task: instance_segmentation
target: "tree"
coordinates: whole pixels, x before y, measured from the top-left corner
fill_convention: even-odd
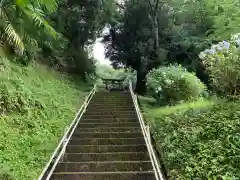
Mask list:
[[[105,38],[105,42],[107,51],[106,53],[115,67],[122,64],[127,67],[131,67],[137,71],[138,79],[136,89],[138,93],[144,93],[145,87],[145,77],[148,71],[159,66],[175,63],[181,64],[191,71],[197,71],[197,75],[203,80],[207,82],[202,65],[198,61],[198,53],[207,46],[212,40],[205,35],[211,35],[213,22],[212,24],[208,10],[208,4],[204,1],[195,0],[195,1],[174,0],[166,2],[158,0],[139,1],[133,0],[126,0],[124,4],[124,13],[122,14],[118,24],[112,26],[109,34]]]
[[[158,25],[159,27],[158,22],[158,15],[160,3],[160,0],[148,0],[149,5],[150,9],[149,13],[148,11],[149,17],[150,21],[151,19],[152,26],[154,30],[155,36],[155,47],[156,52],[158,51],[159,47],[159,32]]]
[[[130,0],[124,2],[124,12],[119,20],[119,24],[111,26],[110,33],[105,37],[104,41],[107,49],[106,56],[109,57],[115,67],[123,65],[130,67],[137,71],[137,79],[136,89],[138,93],[145,93],[145,78],[148,71],[154,67],[158,66],[162,63],[162,59],[158,58],[155,52],[159,50],[159,44],[163,40],[158,38],[161,33],[166,30],[167,26],[167,18],[161,18],[166,16],[165,9],[158,6],[160,5],[155,6],[159,9],[155,10],[152,15],[149,11],[149,2],[142,0]],[[153,24],[150,18],[153,18],[159,22]],[[153,28],[157,23],[157,28]]]
[[[212,33],[209,37],[219,40],[226,40],[230,38],[232,34],[239,33],[240,29],[240,13],[239,9],[240,7],[240,3],[239,1],[231,0],[225,0],[219,1],[215,0],[211,0],[209,1],[205,1],[207,5],[206,9],[209,13],[210,14],[213,21],[213,24]]]
[[[82,1],[74,0],[61,0],[59,3],[59,7],[57,11],[49,17],[54,23],[55,30],[64,36],[59,40],[48,43],[43,42],[42,45],[44,49],[43,53],[45,58],[51,58],[51,61],[47,62],[50,65],[67,72],[76,73],[80,74],[82,76],[93,71],[95,67],[93,58],[89,57],[89,46],[92,46],[96,39],[101,33],[103,28],[109,23],[114,23],[115,16],[118,15],[114,12],[116,11],[115,5],[116,6],[115,0],[80,0]]]
[[[54,12],[57,8],[57,2],[54,0],[43,0],[39,1],[29,0],[0,0],[0,32],[3,38],[2,40],[12,46],[15,51],[18,55],[23,55],[25,48],[27,44],[35,45],[36,47],[37,42],[32,33],[34,31],[32,27],[36,27],[39,29],[43,28],[44,32],[51,35],[55,37],[57,34],[53,28],[48,23],[45,19],[45,14]]]

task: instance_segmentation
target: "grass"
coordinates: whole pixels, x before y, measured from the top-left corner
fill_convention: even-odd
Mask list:
[[[177,112],[184,112],[189,110],[192,109],[192,110],[197,109],[206,109],[213,106],[215,104],[220,100],[206,99],[200,99],[190,102],[185,102],[172,106],[164,106],[160,107],[156,105],[156,101],[152,98],[140,96],[138,98],[142,108],[146,110],[143,111],[148,114],[150,116],[160,116],[173,114]]]
[[[207,100],[200,100],[193,102],[187,102],[175,106],[167,107],[159,107],[153,106],[153,101],[145,98],[140,97],[139,99],[144,112],[145,118],[150,127],[158,149],[161,155],[166,168],[169,180],[189,180],[193,179],[210,180],[216,179],[223,180],[240,180],[240,157],[240,149],[239,142],[240,137],[239,130],[240,124],[239,101],[234,102],[234,101],[219,100],[215,101]]]
[[[66,128],[71,122],[77,111],[80,107],[89,91],[89,87],[80,80],[61,74],[39,64],[33,64],[28,67],[22,67],[12,63],[5,59],[0,59],[0,134],[0,180],[28,180],[37,178],[51,155],[63,134]]]
[[[192,109],[192,110],[197,109],[205,109],[211,107],[216,103],[212,101],[204,99],[200,99],[192,102],[186,102],[179,104],[175,106],[164,107],[158,108],[154,108],[149,111],[149,114],[153,114],[154,116],[167,115],[172,114],[179,111],[186,111]]]

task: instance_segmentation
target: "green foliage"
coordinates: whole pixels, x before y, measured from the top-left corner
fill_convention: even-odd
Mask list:
[[[189,70],[196,72],[197,77],[202,80],[207,85],[209,81],[208,74],[204,71],[204,67],[198,60],[198,53],[207,47],[213,42],[226,39],[232,34],[240,31],[239,23],[240,24],[239,12],[240,2],[233,0],[224,0],[220,2],[216,0],[179,0],[159,1],[160,5],[155,7],[155,14],[150,6],[149,8],[149,2],[155,5],[157,1],[153,0],[126,0],[120,14],[119,23],[111,25],[111,30],[105,39],[107,49],[106,54],[115,66],[122,65],[130,66],[139,73],[137,85],[144,81],[147,71],[160,65],[165,65],[174,63],[181,64]],[[158,35],[159,42],[156,41]],[[158,49],[155,45],[159,45]],[[138,87],[143,88],[143,86]]]
[[[33,46],[37,46],[37,40],[35,36],[34,31],[40,30],[40,31],[52,36],[52,37],[56,37],[57,35],[56,31],[52,27],[45,19],[44,14],[51,13],[55,11],[57,7],[57,2],[54,0],[47,1],[45,0],[40,1],[37,3],[32,0],[22,0],[10,1],[0,0],[0,28],[1,40],[8,43],[14,50],[17,55],[23,55],[26,47],[30,45]],[[34,26],[36,28],[33,30]]]
[[[151,108],[155,106],[156,106],[157,103],[155,98],[152,97],[142,96],[139,95],[138,98],[139,102],[142,107],[142,108],[146,109],[147,108]]]
[[[212,89],[216,92],[222,95],[239,95],[240,93],[240,88],[239,84],[240,80],[240,65],[239,60],[240,56],[239,43],[240,38],[239,34],[233,36],[232,40],[230,43],[225,41],[221,42],[216,45],[212,45],[211,49],[208,49],[200,53],[199,57],[201,58],[205,68],[210,76]]]
[[[0,62],[0,179],[5,180],[27,180],[37,178],[40,174],[64,133],[65,129],[73,119],[76,112],[84,100],[84,97],[88,94],[89,88],[80,80],[56,72],[46,67],[36,64],[32,64],[27,67],[22,67],[11,63],[5,59],[1,59]]]
[[[0,0],[0,46],[5,45],[10,49],[10,53],[18,56],[10,59],[27,66],[31,61],[35,59],[64,72],[74,72],[84,77],[85,73],[92,73],[94,70],[95,62],[86,51],[95,41],[97,36],[99,36],[102,30],[108,22],[113,22],[117,15],[115,0],[104,0],[98,1],[94,0],[70,1],[42,0],[38,1],[32,0]]]
[[[184,68],[180,66],[171,66],[167,67],[162,67],[158,69],[154,69],[150,71],[147,75],[147,85],[149,94],[155,98],[159,104],[175,104],[181,101],[184,101],[196,99],[203,95],[203,94],[206,89],[205,85],[192,73],[189,72]]]
[[[204,0],[207,4],[205,11],[210,15],[213,22],[213,26],[212,27],[209,31],[213,31],[213,33],[209,37],[214,38],[220,40],[224,40],[228,39],[231,35],[239,32],[240,30],[240,14],[239,10],[240,6],[240,2],[239,1],[231,0],[224,0],[220,1],[214,0],[207,1],[209,0]]]
[[[240,123],[238,120],[240,118],[239,109],[239,102],[220,102],[214,105],[211,103],[201,103],[201,106],[187,108],[187,110],[185,105],[183,108],[172,110],[172,107],[168,108],[152,109],[154,110],[145,109],[145,115],[148,121],[151,126],[155,141],[157,142],[157,148],[163,152],[168,174],[170,180],[179,179],[179,180],[194,179],[208,180],[209,179],[217,179],[222,180],[229,179],[240,179],[239,167],[239,158],[240,154],[239,139],[240,137],[238,131]],[[170,111],[172,112],[165,113],[165,112]]]
[[[218,101],[209,100],[201,98],[195,101],[189,102],[183,102],[183,103],[172,106],[166,107],[160,107],[162,108],[156,107],[156,101],[155,103],[150,101],[146,102],[145,99],[146,98],[145,96],[143,100],[143,98],[139,98],[141,104],[145,105],[147,104],[152,106],[147,106],[152,109],[149,109],[148,112],[150,114],[154,114],[155,117],[160,117],[163,115],[167,115],[172,114],[178,112],[183,112],[187,111],[191,109],[193,110],[202,109],[210,107],[211,107]]]
[[[122,79],[126,78],[127,74],[125,70],[126,69],[120,68],[122,69],[115,69],[111,66],[107,65],[97,64],[96,72],[97,76],[101,77],[99,78],[112,79]]]
[[[136,72],[131,69],[127,69],[121,68],[115,69],[111,66],[107,65],[97,64],[96,69],[96,74],[97,78],[111,79],[115,79],[124,80],[123,82],[123,86],[127,88],[129,84],[129,81],[132,80],[134,86],[136,83]],[[103,86],[101,79],[99,79],[99,85]]]
[[[81,75],[83,78],[85,74],[86,73],[91,74],[89,73],[94,73],[95,69],[95,63],[93,59],[89,58],[89,55],[87,51],[81,48],[77,49],[72,49],[72,51],[68,53],[70,57],[69,62],[66,63],[70,72],[72,72]]]
[[[62,36],[56,39],[50,38],[47,36],[43,36],[40,47],[41,48],[40,52],[44,57],[44,62],[53,67],[61,70],[61,71],[74,73],[80,75],[84,77],[86,73],[91,75],[95,69],[95,60],[91,56],[91,47],[95,42],[96,38],[101,35],[100,34],[102,30],[108,22],[112,22],[115,16],[117,15],[115,7],[115,0],[103,0],[99,1],[93,0],[83,0],[79,1],[73,0],[71,1],[60,1],[58,10],[54,13],[48,16],[52,21],[55,28]]]

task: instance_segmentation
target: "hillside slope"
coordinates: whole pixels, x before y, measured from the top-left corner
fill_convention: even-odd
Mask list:
[[[63,134],[65,129],[73,119],[77,110],[81,105],[90,88],[80,81],[74,80],[64,75],[58,73],[39,64],[34,64],[24,68],[12,63],[5,59],[0,59],[0,180],[28,180],[37,178],[59,141]]]

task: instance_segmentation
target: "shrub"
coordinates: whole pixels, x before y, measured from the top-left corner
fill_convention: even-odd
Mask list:
[[[212,45],[210,49],[207,49],[199,54],[200,59],[202,59],[202,62],[206,69],[210,77],[210,84],[215,92],[221,95],[239,95],[240,93],[240,60],[239,62],[240,56],[240,34],[237,34],[233,36],[229,42],[225,41],[219,43],[215,45]]]
[[[159,104],[174,104],[181,101],[190,100],[196,99],[202,95],[206,89],[205,85],[192,73],[189,72],[184,68],[180,66],[170,66],[168,67],[162,67],[158,69],[154,69],[150,71],[147,75],[147,85],[149,94],[155,98]]]
[[[156,105],[156,99],[155,99],[151,97],[142,96],[138,95],[139,104],[140,104],[142,108],[149,108],[147,107],[151,108],[155,106],[153,105]]]
[[[240,135],[239,130],[240,124],[239,101],[237,102],[221,102],[209,107],[209,105],[199,108],[191,108],[186,111],[175,111],[169,115],[169,113],[165,114],[154,113],[151,111],[146,113],[149,122],[157,144],[157,148],[164,152],[165,166],[168,172],[169,180],[191,180],[189,179],[202,180],[240,180],[240,175],[239,171],[240,167],[239,163],[240,157]]]

